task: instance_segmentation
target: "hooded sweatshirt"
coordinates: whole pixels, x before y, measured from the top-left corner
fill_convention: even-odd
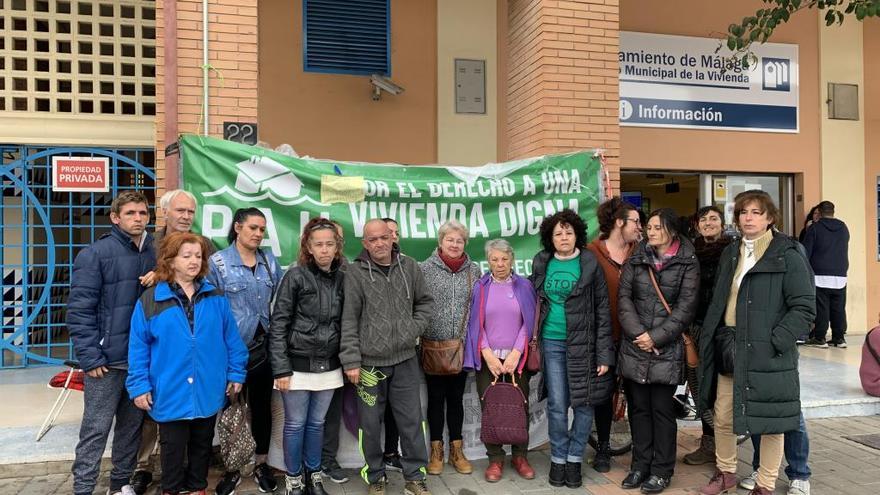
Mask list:
[[[843,278],[847,276],[848,266],[848,244],[850,236],[847,227],[844,222],[834,218],[827,218],[823,217],[809,227],[804,238],[803,244],[809,261],[815,273],[817,285],[821,287],[827,286],[820,284],[820,277],[838,277]]]
[[[370,257],[367,251],[363,250],[347,269],[344,285],[345,297],[341,325],[340,361],[345,370],[376,366],[393,366],[416,356],[416,340],[427,329],[432,314],[434,302],[421,270],[415,260],[400,253],[395,245],[392,255],[392,262],[386,275]]]

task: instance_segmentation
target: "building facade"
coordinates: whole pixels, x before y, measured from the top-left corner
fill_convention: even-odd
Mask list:
[[[619,62],[621,47],[642,34],[701,38],[719,38],[729,24],[762,7],[762,2],[671,0],[659,7],[632,0],[363,0],[343,2],[228,0],[77,0],[6,0],[0,3],[0,142],[4,143],[4,165],[17,161],[19,181],[32,164],[20,156],[47,153],[34,160],[48,173],[53,148],[83,147],[129,158],[121,169],[124,186],[160,192],[180,186],[180,162],[173,145],[180,133],[224,134],[224,123],[256,126],[255,138],[274,147],[287,142],[300,154],[341,160],[419,164],[475,165],[551,153],[593,148],[604,149],[611,186],[645,208],[672,206],[684,215],[709,202],[727,208],[731,198],[720,191],[759,186],[775,196],[783,210],[782,230],[797,235],[808,209],[823,199],[832,200],[851,231],[849,289],[850,330],[857,333],[872,327],[880,307],[880,219],[880,67],[867,61],[880,47],[880,21],[847,21],[840,27],[826,28],[819,12],[802,11],[775,32],[772,41],[797,52],[796,129],[782,132],[741,129],[633,125],[621,120],[621,100],[630,92]],[[30,283],[13,271],[28,271],[28,262],[49,265],[39,252],[45,232],[67,244],[65,262],[100,229],[90,227],[73,240],[65,224],[100,225],[105,211],[95,208],[87,221],[81,218],[91,205],[105,205],[110,193],[66,193],[29,202],[17,197],[11,180],[4,190],[3,258],[4,278],[4,354],[17,363],[10,348],[27,337],[25,307],[43,312],[45,321],[64,322],[60,312],[35,305],[51,284]],[[829,118],[829,89],[831,84],[856,85],[856,120]],[[398,86],[403,92],[379,90],[370,82],[373,72]],[[42,221],[37,205],[51,204],[58,218]],[[45,301],[63,301],[58,285]],[[67,151],[68,156],[88,154],[81,150]],[[46,324],[44,335],[59,333]],[[31,280],[47,279],[37,272]]]

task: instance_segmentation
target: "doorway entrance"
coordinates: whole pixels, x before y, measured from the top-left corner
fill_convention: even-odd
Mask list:
[[[692,216],[701,206],[716,205],[724,214],[725,230],[735,231],[733,215],[734,201],[736,195],[746,190],[759,189],[767,192],[780,209],[781,217],[777,223],[777,229],[791,236],[794,232],[794,176],[789,174],[755,174],[749,175],[718,172],[709,173],[624,170],[621,174],[621,197],[646,213],[661,208],[672,208],[681,216]]]

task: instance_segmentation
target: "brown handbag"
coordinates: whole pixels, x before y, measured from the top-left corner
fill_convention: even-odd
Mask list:
[[[539,297],[536,307],[535,315],[535,323],[533,329],[533,335],[526,346],[526,361],[524,367],[525,371],[535,373],[541,371],[541,355],[539,345],[539,338],[540,330],[539,326],[540,320],[541,301]]]
[[[697,366],[699,362],[699,355],[694,342],[687,333],[683,332],[682,334],[686,355],[686,362],[688,366],[693,368]],[[651,281],[660,300],[668,314],[671,314],[671,310],[660,289],[652,269],[649,268],[648,270]]]
[[[436,340],[423,339],[421,341],[421,361],[424,372],[429,375],[455,375],[461,372],[463,367],[463,343],[461,339]],[[468,320],[470,307],[469,302],[472,296],[473,277],[472,273],[468,267],[468,292],[466,309],[461,322],[459,333],[463,335],[464,328]]]

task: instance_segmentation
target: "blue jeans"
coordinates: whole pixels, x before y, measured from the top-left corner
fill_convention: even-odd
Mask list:
[[[561,464],[568,462],[578,463],[582,462],[587,439],[592,426],[593,410],[591,406],[584,405],[572,408],[574,412],[574,417],[570,430],[569,425],[570,392],[567,371],[566,342],[557,340],[542,339],[543,374],[548,396],[547,407],[549,436],[551,447],[551,462]]]
[[[321,457],[323,437],[324,420],[334,394],[334,389],[320,391],[288,391],[282,393],[284,408],[283,449],[286,468],[290,476],[301,475],[303,467],[310,472],[321,470]]]
[[[801,412],[799,420],[799,426],[798,430],[789,431],[784,433],[784,452],[787,463],[785,470],[786,476],[791,480],[808,480],[811,475],[811,471],[808,465],[809,451],[809,441],[803,412]],[[753,467],[756,471],[760,463],[760,435],[754,435],[751,439],[754,447],[753,463]]]

